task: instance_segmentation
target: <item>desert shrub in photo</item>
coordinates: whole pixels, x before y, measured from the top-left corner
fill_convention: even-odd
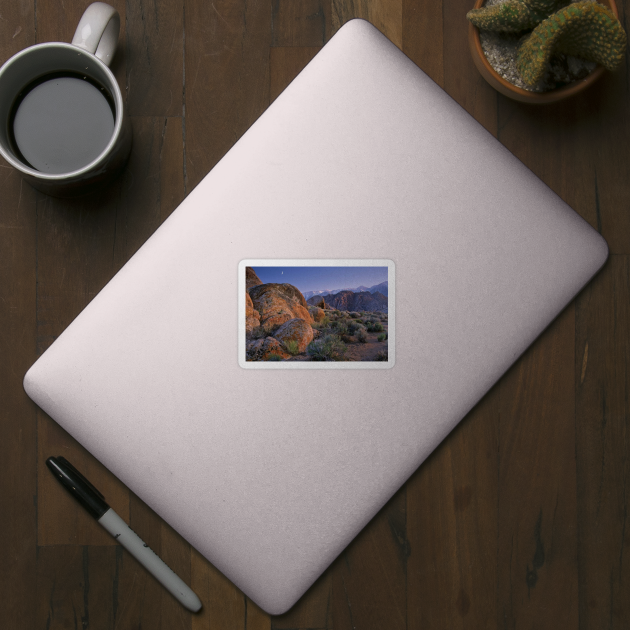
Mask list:
[[[378,341],[381,342],[387,340],[388,336],[387,333],[384,333],[378,336]]]
[[[337,335],[330,334],[323,337],[310,343],[307,349],[307,353],[311,356],[314,361],[342,361],[346,351],[346,346]]]
[[[388,361],[388,353],[387,349],[380,351],[376,356],[375,360],[378,361]]]
[[[368,322],[367,327],[367,331],[370,332],[382,332],[384,329],[383,325],[379,322]]]
[[[338,324],[336,328],[336,334],[340,336],[349,334],[349,332],[348,325],[344,322],[338,322]]]
[[[273,353],[268,355],[266,360],[269,361],[281,361],[284,359],[280,355],[274,354]]]
[[[295,340],[287,340],[283,344],[288,353],[294,356],[298,354],[299,354],[299,345],[297,341]]]
[[[366,343],[367,341],[367,336],[365,330],[362,328],[356,332],[356,336],[357,340],[361,343]]]
[[[347,325],[349,335],[354,335],[356,331],[360,329],[362,327],[357,323],[353,321]]]

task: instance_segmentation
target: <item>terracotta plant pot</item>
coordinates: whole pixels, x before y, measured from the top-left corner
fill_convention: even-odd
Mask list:
[[[482,48],[478,28],[469,22],[468,27],[469,46],[474,63],[482,76],[492,87],[502,94],[512,99],[523,102],[540,104],[554,102],[565,99],[586,89],[598,80],[606,70],[601,66],[597,66],[586,78],[546,92],[530,92],[514,85],[498,74],[490,64],[485,55]],[[609,7],[618,19],[618,12],[614,0],[600,0],[600,4]],[[474,8],[478,9],[484,7],[484,0],[476,0]]]

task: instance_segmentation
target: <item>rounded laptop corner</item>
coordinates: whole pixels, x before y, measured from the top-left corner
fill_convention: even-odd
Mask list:
[[[24,391],[29,397],[33,400],[36,393],[36,379],[34,378],[35,366],[37,364],[33,364],[27,371],[24,376],[22,381]]]
[[[610,253],[610,249],[608,243],[600,233],[598,233],[599,238],[597,245],[597,271],[602,269],[606,263],[609,257]]]

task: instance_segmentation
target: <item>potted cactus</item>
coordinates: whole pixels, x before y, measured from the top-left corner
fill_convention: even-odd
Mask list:
[[[618,19],[614,0],[604,0],[606,5],[590,0],[582,0],[569,4],[564,0],[488,0],[477,0],[475,8],[466,15],[469,21],[469,40],[473,59],[482,76],[498,91],[516,100],[539,103],[556,101],[581,91],[597,80],[605,70],[616,70],[624,58],[627,42],[626,35]],[[502,56],[498,63],[492,53],[492,43],[502,46],[501,50],[512,50],[511,55]]]

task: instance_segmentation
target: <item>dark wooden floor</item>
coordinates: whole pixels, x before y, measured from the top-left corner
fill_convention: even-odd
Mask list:
[[[116,0],[122,19],[121,48],[113,65],[133,120],[134,148],[126,173],[104,194],[72,202],[55,200],[35,192],[3,161],[0,170],[0,627],[12,630],[99,629],[326,629],[535,628],[630,629],[630,370],[630,71],[626,62],[618,74],[605,77],[591,92],[566,103],[540,108],[514,103],[496,94],[477,74],[467,50],[465,14],[472,0],[198,0]],[[28,399],[20,384],[27,369],[154,231],[344,22],[356,15],[369,19],[606,238],[612,255],[602,271],[459,426],[288,615],[270,618],[247,599]],[[59,492],[43,464],[50,454],[64,454],[87,473],[121,515],[199,594],[205,606],[199,616],[187,613],[79,508]],[[27,45],[54,40],[69,41],[87,3],[74,0],[0,0],[0,63]],[[619,5],[622,23],[630,10],[630,0]]]

